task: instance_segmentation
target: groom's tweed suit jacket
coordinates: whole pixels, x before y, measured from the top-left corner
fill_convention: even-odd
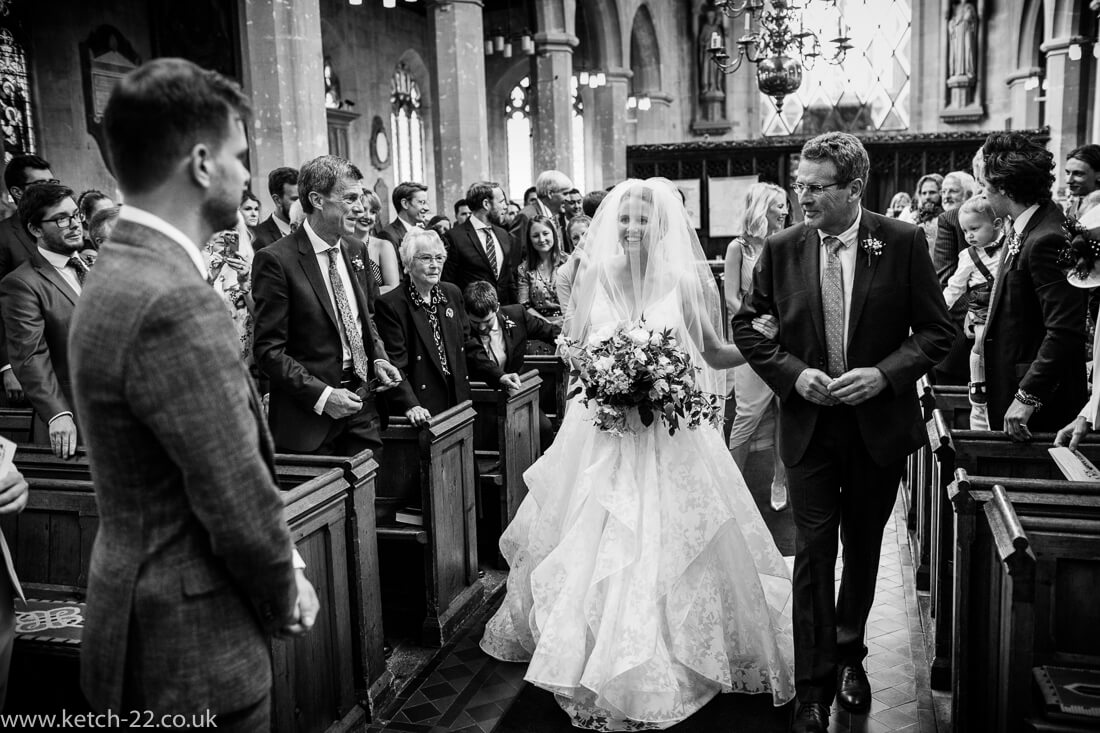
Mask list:
[[[88,279],[71,324],[70,351],[80,423],[87,443],[100,520],[91,560],[81,668],[82,687],[93,708],[121,710],[123,701],[146,709],[183,714],[239,710],[261,699],[272,686],[268,634],[290,622],[296,598],[290,540],[273,474],[273,450],[254,388],[239,357],[239,342],[224,304],[180,245],[159,232],[122,219]]]
[[[945,357],[955,336],[921,229],[863,210],[859,229],[849,323],[847,353],[847,368],[877,367],[885,374],[888,384],[884,391],[854,408],[862,440],[875,461],[883,465],[905,457],[919,446],[924,432],[914,382]],[[780,452],[785,465],[799,463],[812,437],[820,409],[825,409],[802,398],[794,388],[798,376],[807,368],[826,369],[826,347],[820,281],[821,248],[818,231],[799,223],[767,239],[753,274],[753,293],[733,320],[735,342],[754,369],[779,396],[781,405]],[[751,320],[757,313],[777,316],[780,330],[776,340],[768,340],[752,329]],[[881,254],[874,254],[863,247],[873,240],[882,243]]]

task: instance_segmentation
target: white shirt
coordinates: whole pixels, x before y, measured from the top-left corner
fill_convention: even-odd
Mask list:
[[[75,292],[79,296],[82,292],[82,287],[80,283],[75,270],[67,265],[73,255],[68,255],[56,253],[43,248],[39,246],[38,251],[43,257],[60,275],[65,281]]]
[[[1039,209],[1039,204],[1033,204],[1022,212],[1013,222],[1013,231],[1019,236],[1021,237],[1030,219]]]
[[[970,253],[971,249],[967,247],[959,252],[959,257],[956,271],[951,277],[943,292],[946,303],[949,309],[971,288],[985,283],[987,279],[977,267]],[[1002,257],[1002,253],[999,249],[991,254],[986,247],[977,247],[979,258],[996,280]]]
[[[487,351],[491,352],[498,366],[503,370],[505,366],[506,356],[506,348],[498,314],[493,320],[492,328],[488,335],[482,335],[478,338]]]
[[[306,220],[302,225],[308,237],[318,262],[319,267],[329,295],[333,311],[339,321],[340,317],[329,273],[330,257],[327,253],[332,247],[314,232]],[[336,258],[338,274],[355,320],[356,332],[355,337],[362,338],[362,321],[351,279],[343,256]],[[342,362],[344,370],[351,369],[353,363],[350,345],[342,327],[338,329],[341,342]],[[334,389],[327,385],[314,407],[314,412],[321,415],[329,396]]]
[[[277,228],[282,235],[287,237],[291,232],[291,228],[289,223],[284,221],[277,216],[272,215],[271,219],[273,220]]]
[[[845,353],[848,347],[852,291],[854,284],[855,267],[859,248],[857,243],[859,227],[862,215],[862,209],[860,209],[854,222],[848,229],[838,235],[830,235],[818,229],[821,251],[820,255],[819,278],[822,283],[824,278],[827,253],[825,242],[826,237],[835,237],[841,240],[843,245],[838,252],[842,276],[844,305],[844,317],[843,328]]]
[[[477,216],[471,215],[470,221],[476,232],[480,244],[484,249],[486,246],[486,231],[494,248],[496,267],[494,274],[499,277],[504,260],[504,252],[490,224],[482,221]]]

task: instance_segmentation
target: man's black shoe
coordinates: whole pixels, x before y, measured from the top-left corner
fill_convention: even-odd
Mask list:
[[[829,722],[830,711],[828,706],[818,703],[801,703],[798,708],[790,729],[791,733],[827,733]]]
[[[870,709],[871,699],[871,693],[869,681],[861,663],[841,665],[838,671],[837,692],[837,699],[842,708],[851,713],[865,713]]]

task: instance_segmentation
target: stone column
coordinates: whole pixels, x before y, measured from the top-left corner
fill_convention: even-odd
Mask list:
[[[1049,147],[1056,159],[1056,190],[1064,184],[1064,169],[1063,162],[1070,151],[1082,143],[1090,142],[1088,136],[1089,94],[1094,91],[1095,81],[1089,78],[1088,63],[1084,58],[1075,61],[1068,57],[1069,46],[1085,41],[1082,37],[1054,39],[1045,43],[1039,48],[1046,54],[1046,87],[1045,123],[1050,127],[1051,139]]]
[[[1005,82],[1008,87],[1011,101],[1010,110],[1011,124],[1014,129],[1029,129],[1038,127],[1040,123],[1039,114],[1039,107],[1040,103],[1037,99],[1041,92],[1041,88],[1027,89],[1029,80],[1041,72],[1040,67],[1029,67],[1020,69],[1006,76]]]
[[[432,108],[432,122],[435,135],[436,211],[449,211],[452,204],[463,197],[469,184],[488,178],[489,163],[488,142],[488,116],[486,95],[483,19],[482,0],[433,0],[429,5],[429,33],[434,45],[431,64],[434,78]]]
[[[266,191],[268,173],[274,168],[286,165],[297,167],[311,159],[328,152],[327,124],[324,101],[323,62],[319,0],[302,0],[291,3],[280,0],[241,0],[244,21],[241,25],[243,84],[252,101],[254,116],[250,132],[252,189],[263,201],[265,211],[270,211],[271,203]]]
[[[571,80],[573,75],[572,50],[578,43],[578,39],[571,34],[555,31],[538,33],[535,37],[536,49],[535,73],[533,82],[534,94],[533,117],[534,176],[545,170],[556,169],[570,175],[573,167],[572,114],[572,93]]]
[[[593,190],[615,184],[626,178],[626,127],[625,122],[629,80],[633,73],[627,69],[613,69],[606,72],[607,85],[595,90],[595,128],[600,159],[593,173],[593,179],[586,188]]]

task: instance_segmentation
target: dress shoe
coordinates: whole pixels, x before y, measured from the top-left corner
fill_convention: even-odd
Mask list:
[[[865,713],[869,710],[871,702],[871,693],[869,681],[861,663],[841,665],[838,670],[837,693],[837,700],[844,709],[851,713]]]
[[[790,733],[826,733],[828,729],[830,712],[828,706],[818,703],[801,703],[798,708],[790,729]]]
[[[777,486],[773,484],[771,488],[771,492],[770,505],[773,511],[778,512],[784,511],[788,506],[788,494],[786,486]]]

